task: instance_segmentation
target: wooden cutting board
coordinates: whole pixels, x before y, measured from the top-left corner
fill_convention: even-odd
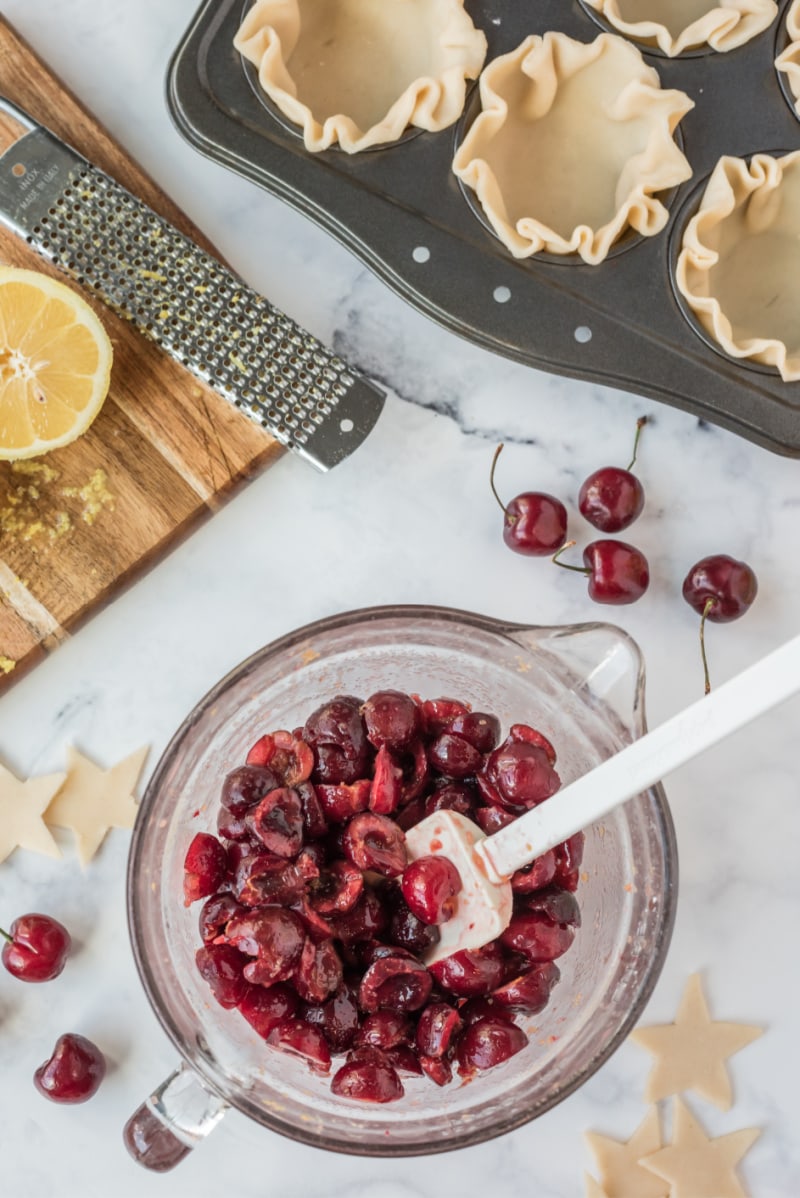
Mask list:
[[[20,463],[0,462],[0,693],[47,654],[84,621],[175,546],[242,484],[284,452],[279,444],[101,304],[87,297],[111,336],[115,354],[110,392],[101,412],[87,434],[62,450]],[[17,33],[0,17],[0,91],[212,253],[214,248],[52,73]],[[0,227],[0,263],[47,272],[73,285],[15,236]],[[17,139],[8,122],[0,122],[0,151]]]

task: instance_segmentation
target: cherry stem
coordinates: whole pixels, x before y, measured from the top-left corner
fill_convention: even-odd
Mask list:
[[[711,692],[711,685],[705,647],[704,633],[706,618],[714,603],[714,599],[710,598],[706,601],[701,618],[700,631],[700,638],[701,652],[704,674],[704,692],[706,696]]]
[[[644,416],[637,420],[636,432],[634,441],[632,458],[627,468],[629,472],[633,467],[636,461],[640,437],[642,429],[648,421],[648,417]]]
[[[501,508],[509,521],[513,523],[513,517],[509,517],[507,508],[500,498],[496,489],[494,481],[496,465],[499,457],[504,447],[504,443],[500,443],[495,451],[492,463],[490,475],[490,486],[493,494],[498,504]]]
[[[9,943],[14,943],[12,936],[2,928],[0,926],[0,935]]]
[[[577,543],[573,540],[565,543],[552,557],[552,562],[562,568],[588,575],[592,573],[591,569],[587,567],[580,567],[568,564],[558,560],[561,554],[566,550],[574,546]]]

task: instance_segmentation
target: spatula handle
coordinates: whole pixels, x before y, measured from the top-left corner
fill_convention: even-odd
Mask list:
[[[503,879],[578,831],[592,824],[619,804],[634,797],[682,765],[800,690],[800,635],[790,641],[611,758],[505,828],[480,842],[475,848],[493,882]]]

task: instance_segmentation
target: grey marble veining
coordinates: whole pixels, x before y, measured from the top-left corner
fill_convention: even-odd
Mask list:
[[[262,644],[308,621],[339,610],[388,602],[439,603],[545,625],[609,617],[636,637],[648,662],[648,718],[655,724],[700,695],[697,618],[679,597],[687,567],[706,553],[724,551],[750,561],[761,580],[757,605],[740,623],[708,629],[712,675],[719,683],[800,629],[800,467],[685,414],[626,394],[533,372],[459,341],[405,305],[331,239],[284,205],[198,156],[179,139],[165,112],[163,82],[168,58],[195,9],[194,0],[122,2],[6,0],[4,13],[200,225],[252,285],[390,389],[386,411],[365,448],[325,478],[292,458],[280,462],[0,701],[0,758],[21,775],[62,768],[68,742],[109,766],[142,743],[151,744],[147,773],[189,708],[222,674]],[[121,1124],[148,1091],[172,1069],[175,1055],[142,996],[128,945],[124,911],[125,832],[114,832],[84,875],[65,836],[62,864],[19,852],[0,869],[0,923],[25,910],[48,909],[74,930],[80,948],[60,979],[46,987],[25,987],[0,972],[2,1179],[3,1198],[105,1198],[111,1186],[118,1197],[210,1198],[219,1193],[289,1198],[578,1198],[591,1159],[581,1137],[586,1129],[628,1139],[645,1113],[641,1097],[650,1058],[627,1044],[578,1093],[535,1123],[504,1138],[453,1155],[387,1162],[331,1156],[273,1136],[233,1114],[175,1174],[150,1178],[128,1160],[120,1141]],[[692,1106],[714,1135],[753,1124],[764,1128],[742,1171],[754,1198],[793,1198],[800,1190],[796,928],[800,922],[797,700],[679,772],[667,784],[682,855],[679,912],[668,961],[646,1016],[648,1023],[672,1019],[688,972],[702,970],[716,1017],[762,1024],[767,1033],[731,1062],[737,1103],[725,1114],[697,1099]],[[627,462],[636,416],[649,415],[638,467],[647,492],[646,512],[626,536],[650,556],[653,583],[645,599],[628,609],[599,609],[590,603],[580,577],[509,553],[501,541],[501,517],[487,486],[495,443],[507,442],[496,479],[502,495],[538,488],[564,497],[579,547],[592,538],[575,507],[581,478],[601,464]],[[29,1077],[63,1030],[82,1031],[102,1044],[115,1064],[97,1099],[73,1110],[45,1103]]]

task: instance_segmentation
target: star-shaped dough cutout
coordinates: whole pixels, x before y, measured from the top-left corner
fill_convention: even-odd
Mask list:
[[[82,865],[86,865],[96,853],[111,827],[128,829],[133,827],[138,808],[133,792],[149,749],[145,746],[105,772],[71,746],[68,751],[68,771],[66,783],[45,812],[47,824],[72,830],[75,835],[78,854]]]
[[[600,1182],[608,1198],[668,1198],[668,1187],[658,1178],[642,1169],[639,1164],[641,1158],[648,1156],[661,1147],[661,1137],[658,1110],[652,1106],[642,1123],[627,1143],[617,1141],[595,1133],[587,1133],[586,1138],[595,1156],[600,1173]]]
[[[641,1160],[641,1165],[670,1184],[669,1198],[748,1198],[735,1172],[735,1167],[759,1136],[761,1131],[756,1128],[744,1129],[710,1140],[692,1114],[680,1099],[676,1097],[672,1143]]]
[[[729,1057],[763,1034],[763,1029],[750,1025],[711,1021],[699,974],[694,974],[688,980],[674,1024],[637,1029],[631,1034],[630,1039],[656,1056],[656,1061],[646,1084],[645,1101],[652,1102],[692,1089],[724,1111],[732,1106],[732,1088],[726,1062]]]
[[[591,1174],[584,1173],[585,1188],[585,1198],[609,1198],[607,1192],[601,1187],[599,1183]]]
[[[61,853],[43,818],[45,812],[66,776],[62,773],[30,779],[24,782],[18,779],[0,764],[0,862],[4,862],[16,848],[20,847],[59,859]]]

